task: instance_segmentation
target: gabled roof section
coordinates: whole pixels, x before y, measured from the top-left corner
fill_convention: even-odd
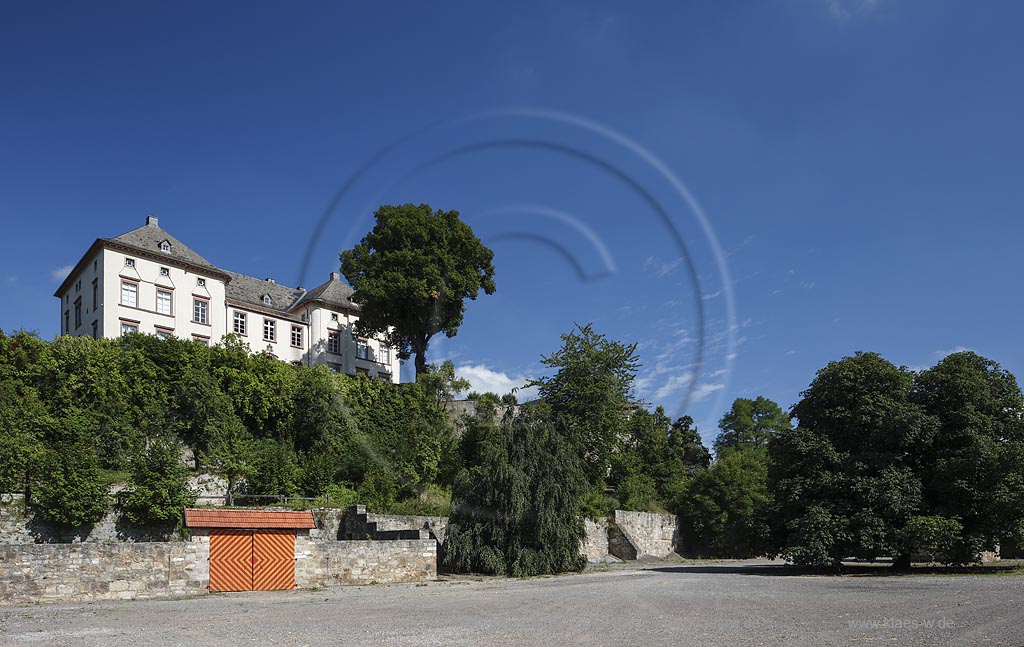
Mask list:
[[[167,258],[176,260],[200,268],[208,269],[212,272],[223,273],[222,271],[196,252],[159,227],[157,219],[151,216],[147,220],[147,224],[143,226],[114,238],[106,239],[100,239],[106,242],[115,243]],[[160,245],[167,241],[170,245],[170,252],[163,252]]]
[[[203,509],[185,508],[185,522],[187,527],[194,528],[226,528],[249,529],[313,529],[317,527],[311,511],[281,511],[247,510]]]
[[[313,302],[321,302],[329,306],[333,306],[338,309],[358,310],[359,306],[350,300],[354,290],[340,279],[340,273],[332,272],[330,280],[308,291],[296,305],[296,307],[303,304]]]
[[[221,269],[232,278],[225,287],[225,295],[228,300],[238,303],[254,306],[261,309],[283,312],[288,312],[305,293],[302,289],[289,287],[275,282]],[[271,305],[264,304],[264,295],[269,295],[271,299]]]
[[[97,238],[53,294],[58,298],[69,286],[72,280],[80,274],[89,260],[105,248],[111,248],[133,255],[137,255],[158,262],[165,262],[171,265],[183,266],[195,272],[219,278],[226,281],[231,280],[227,272],[218,268],[187,246],[158,226],[158,218],[149,215],[144,226],[113,238]],[[160,249],[163,242],[171,243],[171,252],[165,252]]]

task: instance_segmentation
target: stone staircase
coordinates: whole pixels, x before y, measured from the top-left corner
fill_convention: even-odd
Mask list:
[[[346,508],[339,526],[338,539],[345,540],[401,540],[434,539],[440,544],[443,540],[443,529],[439,529],[435,523],[430,523],[434,518],[424,517],[408,517],[367,513],[364,505],[355,505]]]

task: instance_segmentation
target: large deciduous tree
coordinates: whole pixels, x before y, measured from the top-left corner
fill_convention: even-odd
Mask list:
[[[1024,398],[1014,376],[995,362],[968,351],[952,354],[916,377],[913,399],[938,420],[938,429],[933,441],[922,454],[920,465],[925,510],[936,519],[915,524],[922,532],[907,534],[908,538],[919,538],[922,545],[910,545],[909,550],[921,550],[930,543],[942,561],[971,561],[980,550],[992,550],[1003,540],[1020,545],[1024,521]],[[933,537],[942,537],[943,541],[927,541]]]
[[[475,299],[481,289],[488,295],[495,292],[493,254],[460,219],[457,211],[433,210],[428,204],[383,205],[375,212],[376,226],[354,248],[341,253],[341,270],[354,289],[353,300],[362,307],[356,329],[363,334],[379,335],[405,359],[414,354],[417,377],[427,371],[426,354],[431,338],[439,332],[453,338],[464,319],[465,299]]]
[[[921,506],[921,484],[916,472],[918,451],[931,442],[935,421],[918,405],[911,402],[914,374],[905,368],[896,367],[875,353],[858,353],[823,367],[792,411],[800,423],[796,429],[783,431],[770,441],[769,487],[776,500],[772,516],[777,551],[803,565],[835,565],[848,556],[867,558],[897,554],[902,543],[900,532]]]
[[[540,361],[546,366],[557,369],[555,375],[531,381],[530,385],[538,385],[540,398],[551,408],[555,423],[585,459],[585,467],[591,484],[600,488],[607,473],[611,455],[618,448],[630,413],[634,407],[633,386],[639,363],[636,357],[636,344],[625,344],[610,340],[595,331],[590,323],[561,336],[563,347]]]

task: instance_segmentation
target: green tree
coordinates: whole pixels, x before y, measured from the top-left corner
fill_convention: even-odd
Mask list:
[[[933,367],[920,373],[916,378],[914,399],[938,420],[938,431],[921,456],[920,465],[925,509],[929,515],[945,519],[942,534],[955,536],[948,542],[955,548],[944,552],[947,558],[972,547],[977,549],[967,562],[977,560],[981,550],[993,550],[1000,541],[1019,541],[1024,515],[1024,398],[1013,375],[993,361],[968,351],[949,355]]]
[[[577,513],[588,483],[573,444],[557,430],[545,405],[531,404],[523,407],[517,416],[505,416],[501,423],[479,431],[490,431],[477,441],[477,452],[468,466],[461,471],[453,490],[452,502],[453,512],[446,533],[443,565],[449,571],[521,576],[581,570],[585,562],[579,550],[583,534],[583,520]]]
[[[471,385],[469,381],[456,375],[453,363],[447,359],[440,365],[428,365],[425,373],[417,375],[417,381],[427,393],[434,396],[438,407],[443,410],[448,403],[452,402],[457,394],[469,389]],[[474,394],[478,397],[466,399],[477,399],[480,394]]]
[[[228,504],[233,505],[233,498],[238,480],[250,476],[255,470],[257,458],[255,440],[238,418],[232,415],[221,420],[218,425],[211,429],[209,448],[204,457],[204,461],[211,471],[224,477],[227,481]]]
[[[858,353],[822,368],[793,411],[800,424],[796,429],[781,431],[769,441],[769,489],[775,499],[772,511],[774,549],[795,562],[808,565],[834,565],[847,556],[867,558],[894,554],[900,549],[899,532],[921,506],[921,482],[914,470],[916,452],[931,442],[935,421],[911,400],[913,373],[891,364],[875,353]]]
[[[376,226],[354,248],[340,253],[341,269],[354,290],[353,299],[362,308],[356,328],[363,335],[379,335],[405,359],[414,353],[417,378],[427,372],[426,354],[431,338],[439,332],[453,338],[464,319],[465,299],[475,299],[481,289],[487,294],[495,293],[493,252],[481,243],[468,225],[461,221],[457,211],[434,211],[428,204],[384,205],[375,212]]]
[[[297,483],[299,471],[295,452],[287,442],[266,438],[255,442],[252,470],[246,478],[246,492],[250,494],[275,495],[293,495],[298,489]]]
[[[10,379],[0,380],[0,435],[0,492],[28,492],[32,479],[33,466],[38,462],[44,449],[43,438],[47,429],[54,424],[43,403],[31,387]]]
[[[767,491],[767,464],[752,451],[726,451],[706,470],[696,474],[677,503],[677,510],[684,528],[684,542],[690,551],[703,556],[735,558],[751,557],[765,553],[765,539],[768,535],[766,512],[769,499]]]
[[[132,522],[139,525],[146,524],[169,525],[180,522],[183,509],[194,504],[197,494],[188,487],[189,471],[181,461],[178,442],[166,437],[157,437],[146,441],[145,446],[131,463],[129,487],[129,494],[125,502],[125,515]]]
[[[767,447],[770,439],[780,432],[791,429],[792,425],[789,416],[773,401],[758,395],[757,399],[738,398],[734,401],[730,410],[719,421],[720,432],[713,445],[716,455],[727,449],[751,449],[760,453],[767,459]]]
[[[77,431],[81,420],[65,419],[61,421],[61,437],[59,442],[54,442],[43,452],[37,472],[37,481],[34,490],[34,506],[42,518],[58,525],[69,527],[79,527],[92,524],[100,520],[106,511],[108,502],[108,487],[104,481],[97,454],[90,441]]]
[[[639,362],[636,357],[636,344],[622,344],[594,331],[590,323],[562,335],[563,347],[540,360],[543,365],[557,370],[555,375],[530,381],[529,386],[538,386],[540,398],[550,407],[556,426],[585,460],[585,468],[588,479],[595,488],[601,488],[607,472],[611,455],[617,450],[630,413],[633,409],[633,386]]]

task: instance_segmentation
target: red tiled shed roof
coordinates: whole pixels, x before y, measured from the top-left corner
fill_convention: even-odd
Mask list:
[[[201,528],[279,529],[312,529],[317,528],[311,511],[269,511],[247,510],[196,509],[186,508],[185,513],[186,527]]]

